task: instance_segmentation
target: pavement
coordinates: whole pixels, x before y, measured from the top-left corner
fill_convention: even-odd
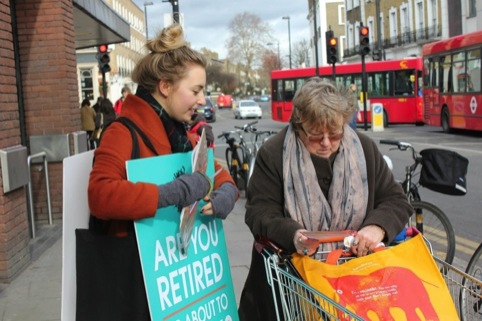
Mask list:
[[[36,232],[37,236],[30,244],[30,252],[32,256],[32,262],[9,284],[0,285],[0,321],[61,321],[62,260],[62,222],[54,222],[52,225],[37,226]],[[241,198],[236,204],[234,209],[224,222],[224,227],[234,288],[237,301],[239,303],[241,293],[249,268],[253,238],[248,228],[244,222],[245,206],[245,199]]]

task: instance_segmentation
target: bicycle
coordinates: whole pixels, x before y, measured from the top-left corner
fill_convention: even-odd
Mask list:
[[[405,168],[405,179],[400,183],[410,203],[414,209],[415,217],[411,216],[409,220],[409,225],[414,227],[422,233],[426,239],[430,241],[435,256],[439,257],[449,264],[453,262],[455,251],[455,247],[456,243],[454,230],[446,214],[439,208],[433,204],[422,200],[418,190],[418,184],[413,182],[413,177],[417,169],[422,166],[422,157],[413,147],[410,143],[392,140],[385,140],[381,139],[379,144],[394,145],[401,151],[405,151],[410,150],[412,153],[413,163]]]
[[[250,157],[248,177],[248,182],[251,177],[253,172],[256,159],[257,153],[262,144],[266,142],[270,137],[270,136],[275,134],[278,132],[269,130],[263,131],[258,131],[254,126],[250,126],[248,129],[251,134],[251,139],[252,149],[253,150],[249,149],[250,153]]]
[[[230,131],[223,131],[222,134],[218,135],[218,138],[224,138],[228,145],[225,152],[226,161],[230,174],[239,190],[244,190],[246,195],[248,182],[250,155],[251,153],[243,136],[243,133],[248,132],[250,127],[255,125],[257,121],[240,126],[234,126],[236,130]],[[239,143],[236,139],[233,135],[237,135],[239,139]]]
[[[475,251],[470,259],[465,271],[466,275],[462,282],[463,287],[460,293],[460,299],[459,303],[460,307],[460,317],[462,321],[477,319],[478,320],[482,319],[482,289],[480,280],[482,280],[482,242]]]

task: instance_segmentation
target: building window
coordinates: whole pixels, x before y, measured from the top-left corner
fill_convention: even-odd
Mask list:
[[[338,8],[338,24],[341,25],[345,25],[345,6],[343,5],[339,5]]]
[[[415,13],[416,19],[417,38],[420,39],[424,39],[426,38],[424,30],[424,17],[423,2],[421,1],[417,1],[416,6],[416,15]]]
[[[353,7],[355,8],[360,6],[360,0],[353,0]]]
[[[476,1],[478,0],[468,0],[468,6],[469,10],[468,14],[469,13],[468,17],[475,17],[477,15],[476,12]]]
[[[94,100],[94,96],[93,79],[92,75],[93,73],[92,69],[80,69],[80,78],[81,84],[80,84],[82,96],[82,100],[85,99]]]
[[[397,18],[396,11],[397,10],[393,9],[391,10],[390,11],[389,19],[390,33],[390,43],[395,44],[397,44],[397,38],[398,34],[397,25]]]
[[[432,0],[429,2],[430,8],[427,13],[429,37],[437,37],[438,14],[437,9],[437,0]]]

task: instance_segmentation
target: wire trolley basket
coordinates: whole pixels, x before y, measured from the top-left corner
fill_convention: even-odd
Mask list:
[[[440,269],[449,290],[458,312],[459,312],[459,316],[462,321],[482,320],[482,281],[471,276],[451,265],[436,257],[434,257],[435,260]],[[482,269],[482,267],[478,267],[478,269]]]
[[[338,321],[356,321],[364,319],[333,300],[308,284],[303,280],[291,263],[290,255],[285,254],[271,242],[264,240],[256,242],[256,247],[264,259],[267,282],[271,288],[278,320],[301,321],[321,320]],[[482,320],[482,281],[475,278],[434,256],[436,262],[448,288],[456,308],[462,321]]]

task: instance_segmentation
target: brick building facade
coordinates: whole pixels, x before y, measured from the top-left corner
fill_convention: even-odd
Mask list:
[[[79,95],[77,76],[76,50],[77,42],[74,18],[75,10],[84,14],[87,10],[78,10],[78,6],[87,5],[84,0],[0,0],[0,151],[21,145],[26,147],[29,155],[31,151],[31,138],[63,135],[70,139],[67,154],[73,154],[72,133],[80,130]],[[28,210],[29,206],[27,188],[21,186],[5,193],[4,184],[4,172],[7,168],[0,170],[0,282],[9,282],[25,268],[31,261],[29,246],[31,238]],[[33,195],[33,205],[36,225],[48,224],[48,209],[46,195],[45,169],[42,164],[33,163],[30,172]],[[48,166],[51,206],[54,222],[59,222],[62,217],[62,160],[50,161]],[[2,161],[0,167],[6,167]]]

